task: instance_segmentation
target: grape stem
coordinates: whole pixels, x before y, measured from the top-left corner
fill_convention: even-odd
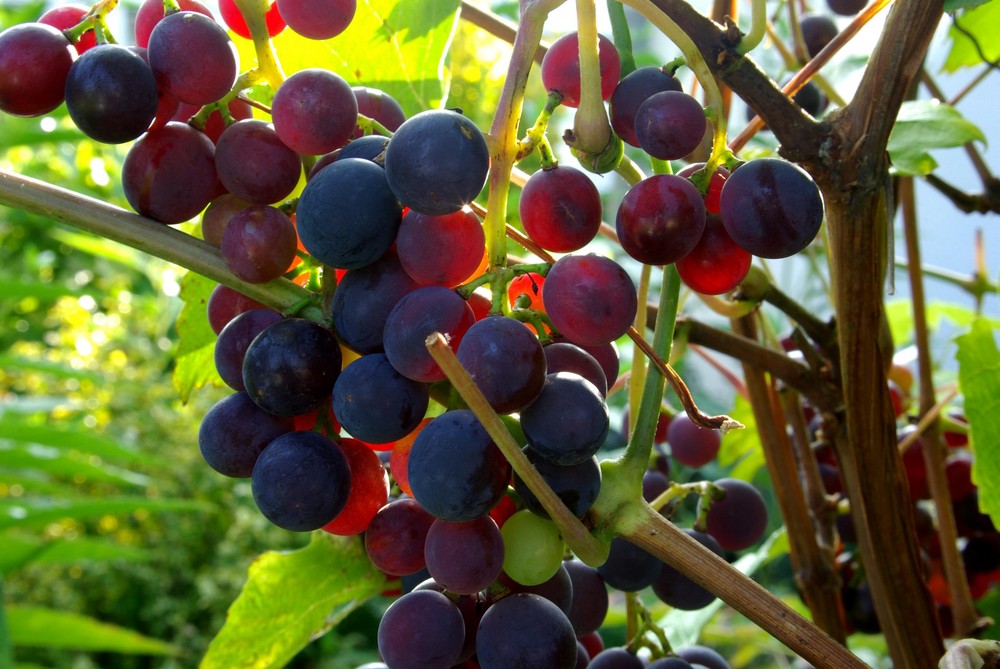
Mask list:
[[[611,127],[603,101],[599,51],[599,37],[597,27],[595,0],[576,0],[578,45],[579,52],[581,93],[578,107],[574,117],[573,146],[576,150],[589,154],[597,154],[603,152],[611,140]]]
[[[759,45],[766,33],[767,25],[766,0],[751,0],[751,27],[750,32],[742,36],[738,45],[736,46],[735,51],[741,55],[745,55]]]
[[[620,58],[621,66],[620,78],[623,78],[636,69],[636,64],[633,53],[631,36],[623,5],[616,0],[607,0],[607,9],[612,30],[613,41]]]
[[[235,276],[227,267],[218,248],[169,226],[86,196],[31,178],[0,170],[0,203],[64,223],[118,242],[183,267],[228,286],[276,310],[283,311],[314,294],[283,277],[261,284],[248,283]],[[300,309],[297,315],[323,322],[323,312],[316,304]]]
[[[272,41],[267,28],[265,16],[269,8],[269,0],[233,0],[245,19],[253,40],[258,63],[258,68],[273,89],[277,90],[285,78]]]

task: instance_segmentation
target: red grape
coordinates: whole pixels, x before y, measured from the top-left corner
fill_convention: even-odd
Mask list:
[[[578,106],[580,101],[580,67],[578,34],[574,32],[558,38],[547,50],[541,65],[541,76],[543,84],[548,91],[556,90],[563,96],[562,105],[574,108]],[[613,43],[606,36],[598,35],[598,50],[600,66],[601,96],[604,100],[609,99],[617,84],[621,69],[620,57]]]
[[[218,5],[223,20],[234,33],[246,39],[251,39],[251,33],[244,16],[234,0],[219,0]],[[276,3],[272,1],[265,15],[265,22],[269,36],[273,37],[278,34],[286,27],[286,23],[281,16]]]
[[[524,186],[519,204],[519,214],[526,234],[542,248],[554,252],[567,252],[580,249],[595,237],[600,227],[602,212],[601,198],[597,187],[585,173],[573,167],[558,166],[533,173]]]
[[[342,147],[350,138],[357,120],[357,100],[349,84],[340,76],[332,72],[317,68],[310,68],[297,72],[286,79],[276,91],[272,103],[272,121],[278,136],[285,145],[300,153],[310,155],[321,155]]]
[[[0,110],[12,115],[30,117],[49,113],[64,101],[66,78],[78,53],[58,28],[42,23],[26,23],[12,26],[0,32]]]
[[[309,39],[322,40],[329,39],[338,35],[346,29],[353,19],[356,12],[356,0],[276,0],[276,4],[283,19],[294,32]]]

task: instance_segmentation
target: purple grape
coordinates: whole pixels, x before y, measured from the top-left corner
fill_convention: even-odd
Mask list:
[[[283,143],[298,153],[310,155],[321,155],[341,147],[349,141],[357,120],[357,100],[349,84],[337,74],[320,68],[308,68],[294,73],[284,81],[275,93],[272,104],[272,120],[276,132]]]
[[[640,147],[651,156],[663,160],[678,160],[696,150],[704,138],[708,125],[704,110],[700,102],[688,94],[678,91],[666,91],[654,94],[641,104],[635,114],[635,134]]]
[[[767,526],[768,518],[767,507],[762,495],[754,486],[742,480],[731,478],[715,480],[714,485],[725,491],[725,497],[712,501],[706,519],[707,532],[718,541],[722,548],[732,551],[738,551],[753,545],[762,538]]]
[[[603,370],[599,362],[589,353],[582,348],[568,342],[559,342],[546,345],[543,349],[548,373],[567,372],[578,374],[592,383],[605,398],[607,396],[608,384]]]
[[[634,125],[636,112],[641,104],[653,94],[666,91],[682,91],[681,84],[676,78],[659,67],[648,66],[637,69],[622,78],[609,99],[609,115],[615,133],[624,141],[632,146],[639,147]]]
[[[716,596],[698,584],[670,565],[663,563],[657,576],[652,585],[653,591],[661,601],[675,608],[683,610],[695,610],[703,608],[715,600]],[[712,536],[686,528],[685,532],[704,546],[722,557],[723,553],[722,548]]]
[[[427,286],[416,289],[404,296],[395,306],[386,318],[383,340],[386,355],[391,363],[401,374],[416,381],[429,382],[440,381],[446,377],[429,353],[425,344],[427,337],[436,331],[448,338],[450,347],[454,350],[458,348],[464,335],[474,322],[474,314],[464,299],[456,291],[440,286]]]
[[[500,531],[493,519],[487,515],[470,521],[452,522],[438,519],[432,524],[425,541],[425,559],[428,570],[434,580],[450,592],[460,594],[471,595],[487,588],[500,575],[504,556],[504,545]]]
[[[572,604],[567,614],[577,635],[582,636],[595,632],[603,623],[609,608],[609,596],[605,582],[598,570],[578,560],[574,559],[565,561],[563,565],[569,575],[572,584],[573,596]]]
[[[429,404],[429,392],[426,385],[404,377],[391,365],[384,354],[374,353],[363,356],[346,366],[338,377],[333,387],[333,411],[342,427],[354,437],[371,444],[388,444],[405,436],[414,430],[423,418]]]
[[[540,343],[531,330],[519,321],[505,316],[491,316],[474,323],[464,335],[457,351],[457,356],[495,411],[504,414],[520,411],[536,400],[542,391],[546,378],[546,358]]]
[[[279,202],[291,194],[298,182],[302,172],[301,160],[296,152],[283,144],[271,125],[259,119],[247,119],[232,124],[223,131],[216,145],[216,167],[219,178],[228,191],[254,204],[271,204]]]
[[[217,371],[225,383],[235,390],[240,391],[245,390],[242,370],[246,350],[257,335],[269,326],[281,320],[282,316],[279,312],[269,309],[251,309],[237,315],[220,331],[214,349],[214,358]]]
[[[211,407],[202,420],[199,430],[198,443],[202,455],[211,468],[228,477],[249,478],[259,455],[270,442],[293,429],[292,419],[272,415],[259,408],[245,392],[238,392],[224,398]]]
[[[155,25],[149,37],[148,50],[149,64],[158,81],[162,82],[181,102],[197,105],[206,105],[217,101],[227,94],[235,84],[239,69],[238,58],[235,46],[224,29],[212,19],[196,11],[181,11],[167,15]]]
[[[388,666],[410,669],[434,669],[451,667],[458,659],[461,653],[466,633],[464,620],[461,613],[454,603],[441,593],[428,590],[416,590],[399,598],[385,612],[379,625],[377,634],[379,653]]]
[[[663,174],[648,177],[631,188],[623,199],[617,213],[616,229],[623,248],[630,256],[645,264],[662,265],[676,262],[688,254],[697,244],[705,228],[706,210],[703,197],[689,180],[680,176]]]
[[[338,283],[334,296],[332,307],[335,329],[345,344],[357,352],[365,354],[383,351],[383,332],[387,316],[403,296],[419,287],[417,283],[404,271],[395,254],[388,253],[377,261],[364,267],[347,271]]]
[[[593,254],[564,256],[555,262],[544,280],[543,303],[547,314],[558,331],[573,343],[592,346],[606,344],[625,334],[635,318],[637,301],[634,283],[620,265],[607,258]]]
[[[477,636],[477,658],[481,669],[510,669],[514,667],[544,667],[548,669],[575,669],[577,656],[577,643],[572,626],[564,613],[553,603],[537,595],[526,593],[516,593],[497,601],[485,612],[480,623]]]

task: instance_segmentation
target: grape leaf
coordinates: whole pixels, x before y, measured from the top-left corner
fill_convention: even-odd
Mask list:
[[[173,374],[173,382],[182,402],[187,403],[192,392],[210,383],[223,384],[216,370],[214,359],[214,346],[217,338],[208,321],[207,312],[207,302],[217,283],[194,272],[187,272],[180,281],[180,296],[184,304],[176,322],[176,330],[179,341],[176,353],[176,364]]]
[[[957,147],[976,140],[986,142],[984,133],[952,106],[932,99],[904,102],[888,142],[888,149],[893,166],[898,173],[906,175],[927,175],[937,167],[937,163],[928,152],[930,149]]]
[[[995,37],[1000,29],[1000,2],[987,2],[964,12],[957,18],[960,29],[956,28],[954,24],[949,28],[948,35],[953,44],[942,69],[948,72],[954,72],[963,67],[973,67],[983,64],[983,57],[995,62],[1000,58],[1000,42]],[[953,11],[954,7],[949,7],[947,11]]]
[[[0,530],[8,528],[36,528],[65,519],[85,520],[98,518],[104,515],[127,515],[140,510],[155,511],[205,511],[208,505],[203,502],[182,499],[150,498],[135,496],[118,496],[103,498],[87,498],[56,500],[36,498],[0,498]]]
[[[299,36],[290,30],[285,30],[272,39],[285,75],[309,68],[323,68],[336,72],[354,86],[367,86],[383,90],[398,101],[408,116],[422,110],[439,106],[447,96],[449,78],[443,62],[457,24],[458,0],[362,0],[357,5],[356,16],[346,31],[328,41],[316,41]],[[251,41],[235,37],[243,70],[257,62]]]
[[[251,564],[247,583],[228,611],[226,623],[212,642],[200,665],[201,669],[228,669],[232,667],[259,669],[282,667],[313,639],[329,631],[349,613],[385,588],[386,579],[370,562],[358,537],[336,537],[317,531],[307,546],[299,550],[281,553],[272,551],[264,554]]]
[[[975,455],[973,466],[973,479],[979,490],[979,502],[981,510],[990,516],[994,523],[1000,527],[1000,454],[991,440],[1000,433],[1000,351],[997,346],[996,332],[987,321],[980,319],[974,322],[968,332],[956,338],[958,346],[959,382],[964,399],[965,414],[969,422],[970,443]]]
[[[39,607],[18,606],[8,605],[5,609],[8,631],[11,643],[16,646],[91,651],[107,651],[130,654],[177,655],[182,651],[177,647],[130,630],[75,613]]]

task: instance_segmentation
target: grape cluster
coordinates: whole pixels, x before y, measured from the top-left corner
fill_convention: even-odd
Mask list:
[[[407,117],[398,103],[380,90],[352,86],[331,71],[307,68],[290,76],[274,91],[269,122],[255,117],[240,92],[238,59],[230,34],[195,0],[164,16],[160,0],[146,0],[136,16],[135,47],[89,42],[89,30],[73,45],[60,29],[96,19],[86,12],[66,14],[0,32],[0,110],[23,116],[46,114],[64,101],[79,130],[101,143],[132,142],[121,170],[125,195],[135,211],[164,224],[181,223],[204,211],[201,230],[235,276],[250,284],[286,276],[336,287],[324,322],[275,311],[226,287],[217,287],[208,303],[218,374],[233,392],[206,412],[197,439],[206,463],[223,476],[249,479],[255,504],[269,521],[290,531],[361,535],[370,561],[407,591],[386,610],[378,631],[379,651],[386,667],[562,668],[643,666],[633,649],[605,648],[598,632],[609,606],[609,587],[632,593],[648,588],[675,609],[700,609],[715,600],[711,592],[636,545],[617,537],[600,569],[569,558],[560,530],[470,409],[457,399],[425,342],[439,332],[548,486],[575,516],[585,518],[601,492],[602,472],[597,456],[611,434],[608,398],[620,376],[616,341],[628,332],[639,308],[635,283],[621,263],[585,250],[601,229],[603,201],[584,170],[552,164],[529,177],[518,205],[523,230],[538,249],[563,255],[547,263],[487,271],[486,237],[474,203],[490,171],[490,148],[481,130],[458,110],[426,110]],[[753,257],[791,256],[812,242],[824,217],[822,199],[809,174],[787,161],[764,158],[705,174],[704,163],[644,179],[629,189],[617,211],[615,229],[624,252],[645,265],[675,264],[688,286],[702,293],[727,293],[745,277]],[[701,105],[664,68],[644,67],[619,80],[622,64],[611,41],[600,37],[601,98],[609,101],[612,127],[622,140],[661,161],[688,158],[711,129]],[[756,544],[766,531],[767,508],[758,490],[742,480],[725,478],[703,488],[692,538],[723,558]],[[354,1],[277,0],[265,16],[270,36],[288,28],[312,39],[330,39],[346,29],[356,8]],[[715,459],[720,437],[679,414],[658,434],[679,466],[698,469]],[[580,99],[578,36],[570,34],[552,44],[541,67],[542,82],[572,108]],[[696,646],[656,660],[649,667],[729,667],[715,652]],[[642,484],[647,501],[654,502],[671,489],[669,462],[662,451]],[[221,0],[219,11],[233,33],[246,39],[250,30],[234,1]],[[359,115],[374,119],[391,137],[366,135]]]

